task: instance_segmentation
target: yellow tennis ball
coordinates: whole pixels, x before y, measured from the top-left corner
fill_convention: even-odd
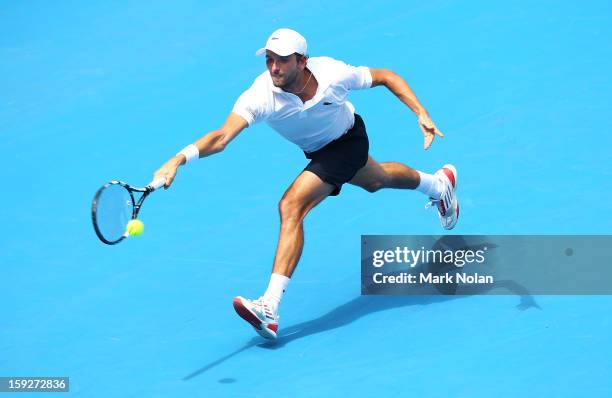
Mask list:
[[[128,222],[126,229],[127,231],[130,236],[137,236],[141,235],[144,231],[144,226],[143,222],[137,219],[133,219]]]

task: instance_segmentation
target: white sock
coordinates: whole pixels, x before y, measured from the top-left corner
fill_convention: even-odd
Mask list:
[[[442,193],[442,189],[443,185],[439,177],[431,174],[427,174],[417,170],[420,177],[420,182],[416,189],[416,190],[421,192],[427,196],[436,200],[438,200]]]
[[[275,313],[277,310],[283,295],[288,285],[290,278],[280,274],[272,273],[268,287],[263,297],[273,305]]]

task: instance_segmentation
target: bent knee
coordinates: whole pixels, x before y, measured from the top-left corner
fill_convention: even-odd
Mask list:
[[[385,185],[384,181],[380,180],[373,180],[361,185],[362,188],[371,193],[377,192],[379,190],[385,187]]]
[[[290,196],[285,196],[279,201],[278,205],[279,213],[281,218],[281,222],[292,221],[297,221],[301,220],[305,217],[306,213],[303,204],[296,200]]]

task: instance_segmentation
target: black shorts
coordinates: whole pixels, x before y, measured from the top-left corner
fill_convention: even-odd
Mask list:
[[[311,160],[304,170],[307,170],[315,174],[325,182],[335,186],[335,188],[329,196],[335,196],[339,194],[343,184],[351,180],[360,168],[366,165],[368,159],[369,143],[364,122],[358,114],[354,114],[355,120],[353,127],[340,137],[314,152],[304,152],[307,158]]]

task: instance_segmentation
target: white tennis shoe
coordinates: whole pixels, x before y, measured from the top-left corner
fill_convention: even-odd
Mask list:
[[[233,306],[238,315],[252,325],[258,334],[267,339],[276,339],[277,337],[278,325],[279,317],[274,308],[262,297],[256,300],[251,300],[238,296],[233,299]]]
[[[434,174],[439,177],[443,185],[441,197],[437,199],[430,198],[430,200],[425,207],[427,208],[431,207],[435,204],[437,207],[440,220],[442,227],[447,230],[450,230],[454,228],[458,220],[459,214],[459,205],[456,194],[457,174],[456,168],[450,164],[446,164]]]

